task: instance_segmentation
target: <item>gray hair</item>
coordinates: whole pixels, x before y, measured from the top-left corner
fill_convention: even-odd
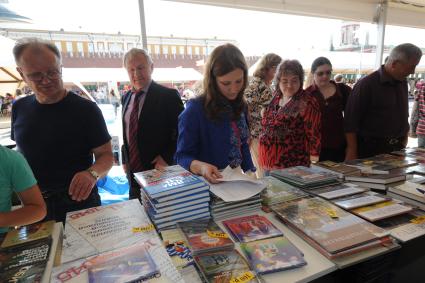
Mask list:
[[[422,52],[420,48],[410,43],[405,43],[397,46],[392,49],[389,56],[387,61],[388,63],[392,63],[396,61],[400,61],[404,63],[406,63],[414,59],[420,59],[422,55]]]
[[[29,38],[22,38],[16,41],[15,45],[13,49],[13,53],[16,64],[18,65],[19,61],[22,56],[23,52],[28,48],[33,48],[37,50],[42,50],[40,49],[46,48],[52,52],[53,52],[56,57],[60,63],[62,59],[61,57],[61,53],[55,44],[49,41],[47,41],[42,39],[31,37],[27,37]]]
[[[134,57],[139,54],[140,54],[144,55],[150,65],[154,64],[153,63],[152,59],[148,52],[144,49],[137,48],[133,48],[126,52],[126,53],[123,58],[123,65],[126,69],[127,65],[127,62]]]

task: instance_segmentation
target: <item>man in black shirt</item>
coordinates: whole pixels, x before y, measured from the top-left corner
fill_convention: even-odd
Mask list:
[[[360,80],[354,87],[352,94],[349,98],[346,108],[345,115],[345,128],[347,143],[346,161],[357,158],[365,158],[380,154],[402,149],[406,146],[409,128],[408,119],[408,91],[406,77],[414,73],[422,55],[422,51],[416,46],[409,43],[404,43],[393,48],[385,64],[378,70]]]
[[[98,178],[107,174],[112,165],[113,159],[110,140],[100,109],[92,102],[66,90],[63,85],[60,52],[54,44],[36,39],[23,39],[17,42],[13,50],[18,71],[24,80],[35,94],[18,100],[14,105],[12,112],[12,138],[16,141],[18,148],[27,160],[34,173],[47,205],[47,215],[45,220],[51,219],[64,222],[67,212],[100,205],[100,198],[97,191],[96,183]],[[93,154],[96,160],[93,164]]]

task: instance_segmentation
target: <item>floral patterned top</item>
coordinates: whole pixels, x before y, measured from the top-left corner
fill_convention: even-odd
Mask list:
[[[263,128],[260,135],[259,156],[260,165],[266,170],[285,168],[295,166],[310,166],[310,155],[319,156],[320,152],[321,128],[321,118],[320,109],[317,100],[303,90],[292,96],[291,100],[282,107],[278,105],[282,95],[280,92],[276,92],[274,97],[265,111],[262,121]]]
[[[254,138],[258,138],[260,134],[261,130],[261,110],[267,106],[270,102],[273,96],[272,89],[259,77],[253,77],[245,91],[245,98],[248,105],[249,120],[251,137]]]

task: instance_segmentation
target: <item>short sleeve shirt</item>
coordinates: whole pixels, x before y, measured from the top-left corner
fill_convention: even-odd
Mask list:
[[[67,190],[72,179],[76,173],[88,169],[93,163],[93,149],[105,144],[111,139],[107,130],[105,121],[100,110],[95,103],[70,92],[62,100],[53,104],[40,104],[33,95],[17,100],[12,110],[12,133],[11,138],[16,141],[17,147],[27,160],[32,169],[42,191],[50,191]]]
[[[0,147],[0,212],[7,212],[11,210],[11,205],[12,193],[13,191],[18,193],[27,190],[36,184],[36,181],[32,172],[27,162],[21,154],[17,152],[1,146]],[[8,229],[0,227],[0,232],[4,232]]]

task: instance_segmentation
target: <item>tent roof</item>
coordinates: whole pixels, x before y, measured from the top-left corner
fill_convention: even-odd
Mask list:
[[[122,82],[129,81],[128,74],[124,68],[63,68],[63,78],[64,82],[99,82],[118,81]],[[179,68],[154,68],[152,76],[153,79],[159,82],[198,81],[196,80],[202,79],[202,75],[192,68]]]
[[[282,0],[168,0],[166,1],[183,2],[219,6],[260,11],[290,14],[306,16],[319,17],[371,23],[375,22],[378,6],[383,0]],[[392,25],[421,28],[425,28],[425,0],[388,0],[387,24]]]

